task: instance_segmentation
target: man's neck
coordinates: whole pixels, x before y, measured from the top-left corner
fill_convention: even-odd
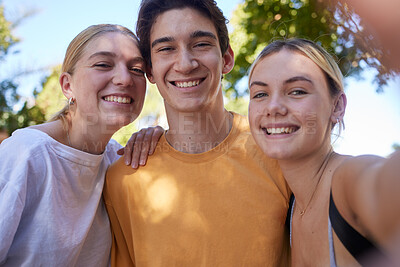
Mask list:
[[[169,129],[166,134],[166,139],[175,149],[185,153],[195,154],[209,151],[223,141],[229,133],[232,127],[233,121],[233,114],[224,109],[222,105],[214,109],[210,109],[192,112],[178,112],[167,108],[167,116],[169,124]]]

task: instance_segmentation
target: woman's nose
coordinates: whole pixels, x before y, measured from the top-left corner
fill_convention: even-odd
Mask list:
[[[133,75],[130,71],[126,66],[118,66],[117,68],[116,66],[115,73],[113,79],[114,84],[121,86],[129,86],[133,84],[133,80],[132,75]]]

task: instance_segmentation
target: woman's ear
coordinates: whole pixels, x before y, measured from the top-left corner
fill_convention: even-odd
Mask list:
[[[229,45],[227,50],[223,56],[224,64],[222,72],[222,74],[226,74],[230,72],[232,69],[234,65],[234,53],[230,45]]]
[[[72,97],[74,97],[73,94],[72,90],[71,85],[72,76],[68,73],[67,72],[63,72],[60,76],[59,81],[63,93],[66,98],[69,99]]]
[[[335,123],[342,120],[344,116],[346,107],[347,105],[347,100],[346,96],[344,92],[341,92],[336,98],[334,105],[334,106],[331,117],[331,121],[334,123]]]

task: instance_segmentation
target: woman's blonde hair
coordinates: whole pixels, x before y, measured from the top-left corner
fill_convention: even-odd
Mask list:
[[[339,93],[344,92],[343,80],[343,76],[334,58],[323,48],[319,45],[307,39],[295,38],[283,40],[277,40],[271,43],[263,49],[252,64],[249,70],[249,83],[256,66],[261,60],[269,55],[276,53],[284,49],[291,51],[298,52],[306,56],[314,62],[324,73],[328,86],[331,97],[336,97]],[[341,120],[339,124],[339,134],[344,125],[343,120]],[[332,130],[335,125],[337,123],[332,123]]]
[[[80,32],[70,43],[66,51],[64,59],[61,70],[61,74],[65,72],[73,76],[77,62],[81,59],[86,47],[96,38],[104,34],[112,32],[120,33],[130,37],[138,44],[138,40],[136,36],[132,31],[125,27],[120,25],[112,24],[100,24],[96,25],[93,25]],[[53,121],[61,119],[65,125],[65,117],[69,112],[70,106],[68,102],[63,108],[52,117],[49,121]]]

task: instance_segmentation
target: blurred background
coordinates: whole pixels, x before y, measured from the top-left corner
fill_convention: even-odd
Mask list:
[[[336,140],[334,144],[336,150],[341,153],[354,155],[365,154],[374,154],[385,156],[400,148],[400,79],[396,72],[386,67],[382,59],[382,49],[379,44],[366,29],[364,21],[346,5],[336,1],[308,0],[216,0],[229,22],[231,44],[234,51],[236,64],[232,72],[226,75],[223,84],[226,108],[247,116],[248,97],[246,76],[248,68],[262,48],[272,40],[293,37],[302,37],[316,41],[335,56],[345,77],[348,105],[344,119],[346,128]],[[104,0],[66,1],[42,0],[0,0],[0,141],[9,136],[15,129],[44,122],[54,113],[63,107],[66,102],[58,83],[61,64],[68,44],[81,30],[93,24],[104,23],[120,24],[134,30],[140,0],[126,0],[108,1]],[[155,86],[149,84],[145,104],[141,115],[135,122],[123,128],[115,134],[114,138],[122,144],[128,140],[132,132],[151,125],[160,125],[167,128],[162,99]]]

